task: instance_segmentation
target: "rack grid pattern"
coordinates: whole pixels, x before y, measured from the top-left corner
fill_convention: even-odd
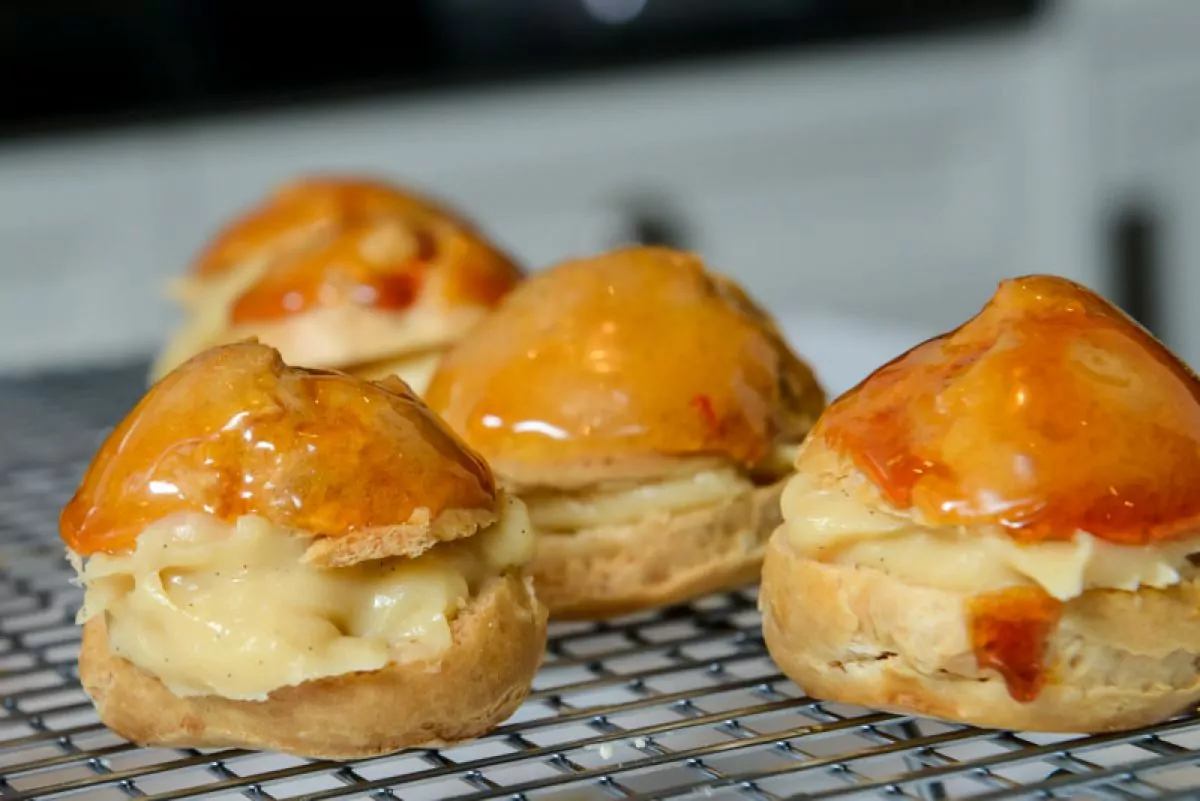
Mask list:
[[[80,600],[56,534],[57,515],[102,436],[141,392],[143,368],[135,367],[0,383],[0,790],[0,799],[95,798],[401,799],[407,801],[442,799],[605,799],[956,798],[1082,797],[1111,799],[1200,797],[1200,717],[1189,716],[1143,730],[1095,736],[1052,736],[990,731],[817,701],[781,676],[764,651],[753,590],[707,598],[694,604],[599,624],[554,625],[544,664],[529,700],[505,726],[473,743],[349,763],[314,761],[239,750],[143,749],[127,743],[101,726],[76,679],[78,633],[72,618]]]

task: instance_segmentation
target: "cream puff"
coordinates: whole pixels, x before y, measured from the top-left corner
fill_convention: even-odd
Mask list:
[[[532,570],[540,596],[557,618],[596,618],[684,601],[705,593],[739,586],[757,579],[767,537],[779,522],[778,500],[796,448],[824,406],[824,394],[811,369],[790,350],[774,323],[733,281],[709,272],[697,256],[664,248],[632,247],[560,264],[527,279],[445,356],[429,385],[426,402],[491,463],[501,484],[525,500],[539,538]]]
[[[205,350],[159,381],[105,441],[61,516],[60,530],[86,595],[77,619],[84,627],[78,674],[105,725],[138,745],[169,747],[238,747],[279,751],[306,757],[351,758],[464,741],[487,731],[510,715],[526,696],[544,650],[547,614],[524,571],[535,547],[524,503],[498,489],[486,463],[459,440],[398,378],[372,382],[337,373],[288,367],[273,348],[247,341]]]
[[[310,176],[284,185],[259,206],[228,225],[198,257],[190,273],[175,290],[188,318],[160,355],[151,372],[156,379],[202,349],[251,337],[279,349],[286,361],[319,368],[338,369],[372,379],[396,373],[420,393],[440,353],[468,329],[523,277],[522,269],[467,221],[428,199],[376,180],[342,176]]]
[[[1075,732],[1118,730],[1154,723],[1200,701],[1200,584],[1191,557],[1200,551],[1200,384],[1192,371],[1135,322],[1095,293],[1061,277],[1031,276],[1005,281],[982,311],[960,328],[912,348],[832,403],[803,446],[782,500],[784,523],[770,540],[760,595],[766,646],[782,670],[814,697],[998,728]]]

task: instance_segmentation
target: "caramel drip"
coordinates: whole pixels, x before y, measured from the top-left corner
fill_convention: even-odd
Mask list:
[[[1035,700],[1043,687],[1046,677],[1045,652],[1047,638],[1054,632],[1062,613],[1062,604],[1039,588],[1031,587],[1014,587],[973,597],[968,603],[970,638],[979,669],[993,669],[1002,675],[1012,699],[1024,703]]]

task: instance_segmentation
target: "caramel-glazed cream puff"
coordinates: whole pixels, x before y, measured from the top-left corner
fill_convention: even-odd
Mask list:
[[[559,265],[531,277],[446,355],[430,383],[426,401],[491,463],[502,484],[526,500],[539,540],[532,569],[538,592],[556,618],[594,618],[672,603],[757,580],[766,539],[779,522],[778,500],[796,448],[824,406],[824,395],[811,370],[788,349],[774,323],[730,280],[707,272],[697,256],[662,248],[634,247]]]
[[[247,747],[311,757],[346,758],[383,754],[407,747],[445,745],[477,736],[510,716],[526,695],[544,649],[547,616],[523,570],[535,549],[524,503],[497,490],[491,471],[395,377],[375,383],[336,373],[288,367],[270,347],[249,342],[213,348],[188,361],[156,384],[104,444],[61,517],[61,532],[85,590],[80,678],[104,723],[136,744],[169,747]]]
[[[227,225],[201,254],[175,292],[189,319],[163,350],[151,373],[155,380],[192,355],[206,348],[252,337],[279,349],[287,362],[340,370],[371,379],[397,373],[420,393],[442,351],[466,331],[523,277],[521,269],[470,223],[428,199],[376,180],[343,176],[311,176],[282,186],[261,204]]]
[[[785,523],[770,541],[760,595],[767,646],[781,668],[815,697],[993,727],[1070,732],[1117,730],[1157,722],[1200,700],[1200,584],[1190,556],[1200,551],[1200,383],[1189,369],[1138,325],[1094,293],[1062,278],[1033,276],[1005,281],[980,314],[955,331],[926,342],[883,367],[831,405],[802,449],[782,501]]]

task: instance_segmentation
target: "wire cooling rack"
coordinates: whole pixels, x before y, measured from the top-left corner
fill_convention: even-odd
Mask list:
[[[130,745],[101,726],[77,681],[78,632],[71,619],[80,600],[56,536],[56,517],[108,426],[126,412],[141,391],[143,367],[0,383],[0,799],[97,798],[405,799],[553,799],[670,798],[771,799],[791,797],[915,798],[1200,798],[1200,718],[1189,717],[1133,732],[1089,737],[1050,736],[988,731],[816,701],[781,676],[764,651],[753,590],[711,597],[694,604],[602,624],[554,625],[544,665],[529,701],[499,730],[470,744],[350,763],[315,761],[237,750],[145,749]]]

